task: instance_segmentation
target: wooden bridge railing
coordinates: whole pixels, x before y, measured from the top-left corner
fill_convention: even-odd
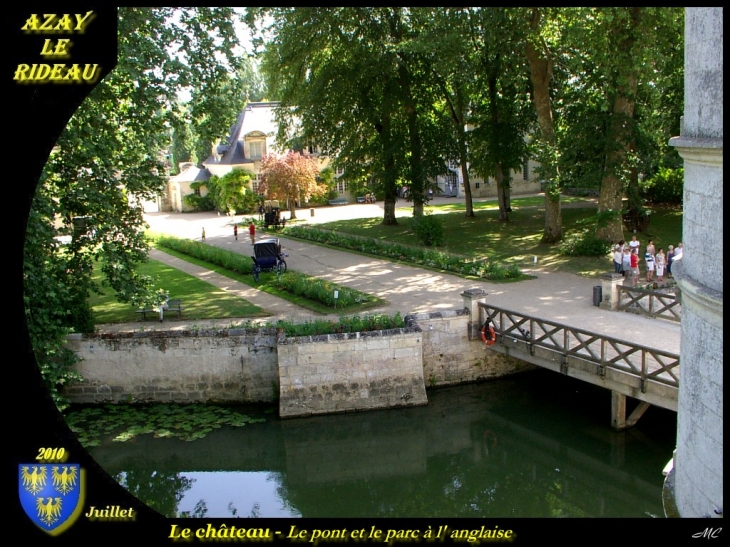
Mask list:
[[[618,310],[623,311],[632,312],[653,317],[660,317],[678,322],[681,321],[681,308],[679,295],[670,294],[637,287],[631,287],[618,285],[619,297]]]
[[[542,348],[560,355],[562,364],[567,366],[568,356],[594,363],[597,367],[596,373],[604,377],[607,367],[637,376],[641,379],[641,391],[646,393],[646,381],[653,381],[677,388],[679,384],[679,355],[589,331],[534,317],[482,303],[479,303],[481,324],[489,317],[495,330],[498,343],[504,343],[505,339],[524,342],[529,352],[534,355],[535,348]]]

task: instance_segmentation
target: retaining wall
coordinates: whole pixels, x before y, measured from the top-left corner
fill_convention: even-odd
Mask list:
[[[421,329],[414,322],[407,328],[348,334],[335,334],[290,338],[280,341],[278,348],[280,389],[279,414],[285,417],[427,404],[423,373]]]
[[[523,362],[488,350],[480,340],[468,340],[469,312],[465,309],[406,316],[406,328],[372,332],[288,338],[274,329],[244,329],[161,331],[68,336],[67,345],[82,359],[75,368],[85,379],[84,383],[65,387],[63,392],[74,403],[134,402],[225,403],[273,402],[279,398],[280,416],[287,417],[427,404],[426,387],[461,383],[502,376],[533,367]]]
[[[83,384],[68,386],[63,391],[74,403],[124,402],[227,402],[234,403],[274,401],[278,392],[277,334],[275,329],[231,329],[224,330],[157,331],[94,335],[70,335],[66,343],[81,359],[75,369],[86,379]]]
[[[428,387],[449,385],[475,381],[503,376],[517,372],[534,369],[534,365],[500,354],[495,351],[488,350],[480,338],[469,340],[470,315],[466,309],[417,314],[413,317],[423,331],[423,374]]]

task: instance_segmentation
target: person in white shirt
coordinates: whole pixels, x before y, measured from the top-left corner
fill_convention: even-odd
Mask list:
[[[635,248],[638,257],[640,248],[640,243],[637,239],[637,236],[633,234],[632,239],[629,243],[629,247],[632,252]]]
[[[614,248],[613,254],[614,268],[614,273],[618,274],[622,274],[622,257],[623,253],[621,245],[617,244]]]

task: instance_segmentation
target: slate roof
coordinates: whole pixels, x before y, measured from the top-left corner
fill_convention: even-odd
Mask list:
[[[209,180],[211,175],[207,168],[201,169],[195,166],[189,166],[180,173],[172,177],[170,181],[177,182],[203,182]]]
[[[204,164],[229,165],[238,165],[248,163],[253,163],[254,159],[246,158],[243,140],[245,136],[252,132],[257,131],[263,133],[268,137],[277,135],[278,127],[275,118],[275,108],[281,103],[277,102],[249,102],[239,115],[236,122],[232,127],[228,139],[229,147],[222,155],[218,162],[212,156],[205,160]]]

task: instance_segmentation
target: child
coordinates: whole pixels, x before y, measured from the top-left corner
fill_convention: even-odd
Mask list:
[[[631,250],[631,284],[634,287],[637,283],[640,275],[639,264],[638,253],[636,248]]]
[[[659,282],[663,282],[664,269],[666,263],[666,259],[663,248],[660,248],[655,258],[656,272]]]
[[[206,232],[204,227],[202,227],[202,229],[201,240],[204,241],[206,240]]]
[[[234,223],[233,229],[234,235],[235,240],[237,241],[238,232],[238,228],[237,224]]]

